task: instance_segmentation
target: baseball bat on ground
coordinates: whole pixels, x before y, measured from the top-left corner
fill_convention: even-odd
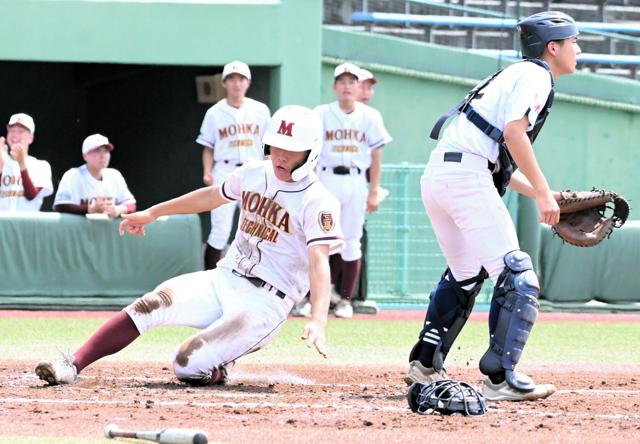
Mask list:
[[[147,440],[163,444],[208,444],[208,439],[206,432],[200,430],[190,429],[173,428],[151,431],[129,431],[120,429],[116,424],[110,424],[106,426],[104,433],[106,437],[111,439],[116,438],[130,438]]]

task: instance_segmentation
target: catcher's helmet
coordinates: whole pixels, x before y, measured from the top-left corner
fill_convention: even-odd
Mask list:
[[[270,155],[270,145],[288,151],[299,152],[310,151],[305,161],[294,169],[291,174],[292,181],[299,181],[308,175],[316,166],[323,142],[323,125],[318,115],[311,109],[296,105],[281,107],[271,118],[262,139],[264,146],[264,155]]]
[[[484,396],[469,384],[452,380],[440,380],[427,385],[419,382],[415,382],[410,386],[408,394],[408,402],[412,411],[423,415],[435,413],[440,413],[445,415],[449,415],[457,413],[471,416],[484,415],[487,411],[487,405]]]
[[[548,11],[535,14],[523,19],[516,24],[520,33],[521,45],[521,51],[524,58],[538,58],[542,56],[548,42],[556,40],[562,40],[577,36],[579,33],[577,27],[573,18],[564,13],[555,11]]]

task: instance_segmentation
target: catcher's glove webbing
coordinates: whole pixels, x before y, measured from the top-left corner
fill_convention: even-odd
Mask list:
[[[456,414],[468,415],[472,416],[483,415],[487,412],[487,405],[484,396],[470,385],[464,382],[460,382],[452,380],[441,380],[428,384],[424,384],[419,382],[415,382],[410,386],[408,394],[408,402],[410,407],[413,412],[424,415],[438,413],[446,415]]]
[[[627,220],[630,210],[628,201],[623,197],[613,192],[594,188],[590,191],[583,191],[577,192],[569,190],[560,193],[558,203],[560,210],[560,222],[552,227],[555,233],[564,241],[572,245],[582,247],[588,247],[596,245],[611,234],[613,229],[621,227]],[[609,217],[605,213],[608,208],[613,211]]]

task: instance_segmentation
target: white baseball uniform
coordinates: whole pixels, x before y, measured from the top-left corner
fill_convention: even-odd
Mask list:
[[[52,194],[53,190],[51,168],[48,162],[29,156],[26,159],[27,171],[35,188],[42,188],[33,200],[28,200],[24,195],[24,191],[19,163],[8,155],[2,171],[2,175],[0,179],[0,211],[40,211],[44,198]]]
[[[455,279],[459,281],[474,277],[479,273],[481,266],[485,268],[494,282],[504,268],[503,257],[509,252],[519,248],[515,227],[503,201],[497,192],[488,165],[488,161],[495,163],[499,152],[498,144],[469,122],[464,114],[458,114],[446,130],[442,138],[431,155],[421,180],[421,188],[424,204],[440,246]],[[518,120],[527,115],[532,128],[540,111],[546,102],[552,87],[548,71],[533,63],[517,63],[508,67],[481,91],[481,96],[470,102],[475,110],[490,123],[502,131],[509,122]],[[449,155],[446,162],[445,153],[462,153],[461,158]]]
[[[323,148],[318,161],[318,175],[323,183],[339,201],[341,206],[341,224],[345,238],[345,246],[341,254],[344,261],[355,261],[362,257],[360,241],[362,236],[368,191],[365,173],[371,164],[373,150],[378,149],[392,140],[383,123],[382,117],[378,111],[357,101],[354,111],[348,114],[340,109],[338,102],[317,106],[315,110],[322,119],[324,131],[324,139]],[[343,169],[344,174],[337,174],[336,167]]]
[[[264,158],[263,148],[261,140],[270,117],[270,112],[267,106],[262,103],[246,97],[241,108],[236,108],[228,104],[225,98],[208,109],[203,120],[199,135],[196,140],[198,144],[214,150],[212,173],[214,186],[222,184],[229,174],[238,167],[249,161],[260,160]],[[211,230],[208,240],[210,246],[219,250],[224,249],[227,244],[233,223],[233,217],[236,206],[232,205],[226,205],[211,212]]]
[[[77,205],[84,204],[91,205],[99,197],[112,198],[114,205],[125,205],[137,202],[128,188],[124,178],[118,170],[111,168],[106,168],[102,170],[102,180],[98,180],[92,176],[86,164],[79,167],[68,170],[63,176],[60,182],[55,198],[54,205],[65,204],[73,204]]]
[[[203,329],[180,346],[174,362],[174,372],[179,378],[198,379],[217,367],[265,346],[277,335],[293,305],[304,297],[310,288],[309,274],[308,248],[313,245],[325,244],[335,251],[342,245],[342,236],[339,224],[339,205],[313,173],[298,182],[290,183],[277,180],[270,160],[248,163],[232,172],[220,187],[222,196],[232,202],[239,202],[241,209],[240,223],[234,241],[216,269],[188,274],[168,280],[143,297],[145,304],[134,302],[125,309],[141,333],[159,325],[181,325]],[[141,310],[142,307],[157,306],[155,310]]]

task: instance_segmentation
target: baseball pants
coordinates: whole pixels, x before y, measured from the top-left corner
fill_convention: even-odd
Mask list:
[[[354,261],[360,259],[362,255],[361,246],[361,240],[365,218],[366,207],[366,202],[368,191],[367,183],[364,174],[357,174],[337,175],[329,170],[324,171],[319,167],[318,175],[321,181],[325,186],[336,198],[339,202],[341,211],[340,222],[343,232],[345,244],[341,252],[342,259],[346,261]]]
[[[199,379],[218,366],[226,364],[265,346],[275,338],[286,320],[294,302],[290,297],[279,298],[274,290],[268,290],[264,287],[257,287],[243,277],[235,275],[228,268],[217,269],[187,274],[170,279],[125,308],[141,334],[152,328],[160,326],[187,326],[202,330],[186,340],[176,352],[173,366],[175,375],[182,379]]]
[[[497,192],[485,158],[464,152],[461,162],[444,162],[444,151],[435,150],[431,155],[429,162],[421,179],[421,189],[423,202],[439,244],[453,275],[456,280],[464,280],[476,276],[483,266],[494,283],[504,268],[503,256],[509,252],[520,248],[513,222],[503,201]]]

